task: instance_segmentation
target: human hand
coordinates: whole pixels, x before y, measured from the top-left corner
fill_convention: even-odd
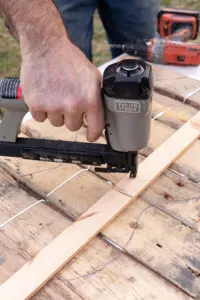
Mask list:
[[[39,122],[43,122],[47,117],[52,125],[59,127],[65,124],[68,129],[72,131],[78,130],[82,125],[84,116],[88,125],[87,134],[88,141],[95,141],[101,134],[104,127],[104,115],[101,94],[101,85],[102,77],[98,70],[91,64],[80,50],[69,41],[65,41],[44,51],[39,51],[32,53],[23,49],[22,54],[22,63],[20,79],[25,101],[34,119]]]

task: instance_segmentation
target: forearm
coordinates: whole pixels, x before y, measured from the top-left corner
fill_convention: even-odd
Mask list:
[[[57,43],[62,43],[63,39],[66,43],[67,39],[67,34],[61,18],[59,13],[57,9],[51,0],[6,0],[0,0],[0,10],[1,14],[5,20],[7,25],[11,30],[13,34],[19,41],[21,45],[22,52],[28,53],[35,53],[39,50],[43,51],[47,51],[51,46]]]
[[[88,124],[87,137],[89,141],[94,141],[100,136],[104,127],[104,113],[102,105],[101,92],[101,82],[102,78],[96,67],[91,64],[80,50],[68,39],[66,31],[59,13],[52,0],[0,0],[0,11],[7,23],[18,38],[20,44],[22,55],[22,63],[20,75],[20,84],[22,88],[24,99],[34,119],[42,123],[47,117],[53,126],[61,126],[65,124],[67,128],[73,131],[77,130],[82,126],[83,118],[85,118]]]

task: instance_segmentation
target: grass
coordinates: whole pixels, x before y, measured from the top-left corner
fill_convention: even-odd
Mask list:
[[[168,6],[172,4],[170,3],[173,1],[169,0],[163,0],[162,3],[164,6]]]
[[[0,19],[0,75],[1,77],[6,76],[15,76],[19,75],[20,65],[20,60],[21,62],[20,56],[20,52],[18,44],[10,34],[7,29],[4,25],[4,23],[2,19]]]
[[[3,22],[0,18],[0,77],[7,76],[19,76],[20,66],[20,52],[19,47],[17,43],[11,36],[8,31],[5,27]],[[93,56],[94,64],[98,66],[105,62],[109,60],[111,56],[110,55],[108,44],[106,38],[105,32],[101,22],[97,14],[95,14],[94,21],[94,28],[93,51]],[[186,1],[178,0],[162,0],[162,4],[174,7],[181,7],[193,9],[200,9],[200,0],[184,0]]]
[[[94,20],[94,29],[93,48],[93,61],[96,66],[98,66],[109,60],[111,57],[109,49],[108,44],[106,37],[105,31],[99,18],[97,13],[95,13]]]
[[[200,1],[198,0],[183,0],[185,1],[181,0],[162,0],[162,5],[167,6],[169,6],[177,8],[181,8],[196,9],[200,9]]]

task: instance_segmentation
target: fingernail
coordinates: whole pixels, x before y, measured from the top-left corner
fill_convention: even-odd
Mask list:
[[[94,135],[89,134],[87,135],[87,139],[89,142],[93,142],[97,140],[99,136],[98,136],[95,134],[96,135],[92,134]]]

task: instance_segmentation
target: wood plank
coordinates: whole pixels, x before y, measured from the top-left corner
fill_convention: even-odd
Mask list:
[[[159,209],[142,201],[143,197],[142,198],[129,209],[128,209],[118,217],[116,221],[114,222],[104,230],[103,234],[113,242],[125,248],[132,257],[137,259],[141,262],[147,264],[152,269],[156,271],[162,276],[175,284],[195,298],[199,293],[200,280],[199,276],[200,272],[200,262],[199,258],[200,248],[200,234],[186,226],[181,222],[163,212]]]
[[[160,295],[162,295],[162,299],[167,300],[172,299],[177,300],[180,298],[191,300],[191,297],[182,293],[177,289],[171,289],[169,284],[169,292],[167,289],[167,285],[165,285],[165,289],[161,287],[159,279],[163,284],[161,277],[154,277],[154,280],[151,280],[148,275],[149,271],[148,269],[143,267],[137,268],[137,263],[133,260],[128,260],[126,255],[119,255],[112,249],[113,256],[112,260],[109,260],[110,247],[100,244],[95,246],[96,252],[100,255],[103,250],[103,254],[102,257],[105,259],[97,261],[93,260],[89,268],[88,266],[87,272],[83,272],[84,263],[81,258],[82,256],[78,256],[76,267],[74,274],[71,278],[71,282],[77,282],[77,289],[83,294],[82,288],[83,290],[84,281],[88,279],[89,284],[88,285],[88,290],[84,294],[88,300],[88,298],[92,299],[89,295],[96,285],[95,278],[97,276],[106,284],[108,283],[104,289],[98,291],[99,294],[93,295],[93,299],[97,299],[103,300],[108,299],[134,300],[143,299],[160,300]],[[90,246],[87,250],[87,259],[90,260],[94,255]],[[70,266],[64,269],[60,274],[65,274]],[[79,268],[79,276],[75,275],[75,271]],[[135,275],[137,271],[137,277]],[[149,277],[149,283],[147,280]],[[84,255],[85,251],[83,251]]]
[[[63,300],[83,300],[86,298],[84,298],[75,291],[72,290],[74,289],[67,288],[67,283],[63,282],[62,278],[60,278],[54,277],[51,281],[51,282],[46,285],[41,291],[31,298],[33,300],[58,300],[56,299]]]
[[[154,206],[165,212],[180,221],[184,224],[193,229],[200,232],[199,212],[200,206],[199,196],[200,194],[200,184],[192,182],[186,177],[181,177],[171,171],[167,171],[164,175],[159,178],[156,183],[152,184],[150,189],[142,194],[142,198],[145,202]]]
[[[186,176],[195,182],[200,182],[200,157],[198,154],[199,152],[200,142],[199,140],[189,149],[191,150],[186,152],[172,165],[172,169],[173,169]],[[166,138],[171,136],[176,130],[159,122],[155,122],[152,127],[151,139],[149,144],[146,148],[141,150],[140,153],[146,156],[147,156],[153,152],[159,145],[161,145]]]
[[[124,178],[113,190],[109,192],[97,202],[84,214],[75,222],[35,256],[36,257],[25,265],[1,286],[0,291],[0,296],[4,299],[12,299],[14,295],[21,299],[28,298],[41,288],[41,287],[59,271],[103,229],[107,225],[129,205],[165,170],[169,167],[169,165],[181,155],[193,142],[199,138],[200,134],[200,111],[160,147],[148,157],[140,165],[137,178],[133,180],[128,177]],[[51,261],[49,265],[49,255],[56,252],[56,256]],[[24,281],[26,281],[26,285],[24,287]]]
[[[193,95],[189,96],[188,95],[193,92],[200,88],[200,83],[199,81],[180,74],[178,74],[173,71],[164,69],[158,66],[154,65],[153,66],[153,70],[155,78],[154,86],[156,91],[164,95],[170,96],[172,98],[182,101],[184,100],[186,96],[188,96],[187,103],[194,107],[198,108],[199,110],[200,106],[200,91],[197,93]]]
[[[181,177],[173,172],[167,170],[158,180],[149,187],[147,191],[142,194],[142,199],[146,202],[173,216],[184,224],[200,232],[199,212],[200,204],[197,198],[200,193],[200,185],[192,181],[186,177]],[[72,219],[76,219],[103,195],[112,188],[112,185],[108,182],[101,180],[93,174],[88,172],[79,176],[70,183],[57,192],[51,199],[51,203],[60,210],[69,215]],[[52,166],[48,169],[45,162],[36,163],[31,161],[25,161],[21,159],[13,159],[10,161],[4,161],[4,167],[23,184],[42,195],[48,194],[52,188],[59,184],[67,178],[71,176],[81,169],[75,166],[70,167],[65,165],[58,164],[56,168]],[[188,199],[193,199],[194,197],[197,201],[185,201]],[[134,206],[130,209],[134,210]],[[68,196],[66,199],[66,193]]]
[[[181,126],[193,116],[197,111],[196,109],[189,105],[186,105],[178,101],[168,97],[155,93],[154,92],[153,103],[153,116],[160,112],[163,112],[163,115],[158,118],[158,120],[167,125],[175,129],[177,129]]]
[[[191,299],[146,268],[111,246],[99,239],[95,239],[91,244],[89,248],[86,249],[72,261],[68,267],[50,281],[33,299],[51,299],[49,300],[66,299],[80,300],[86,299],[90,300],[97,299],[125,299],[129,300],[148,299],[160,300],[160,294],[164,295],[163,299],[182,300]],[[71,222],[52,209],[45,205],[41,204],[22,217],[10,224],[0,232],[0,283],[2,283],[28,260],[34,257],[38,251],[65,228],[69,226]],[[1,195],[0,193],[1,213],[1,221],[6,219],[16,213],[16,210],[20,210],[36,201],[34,198],[19,188],[14,180],[0,169]],[[16,294],[13,299],[19,299]],[[9,298],[1,298],[6,300]]]

